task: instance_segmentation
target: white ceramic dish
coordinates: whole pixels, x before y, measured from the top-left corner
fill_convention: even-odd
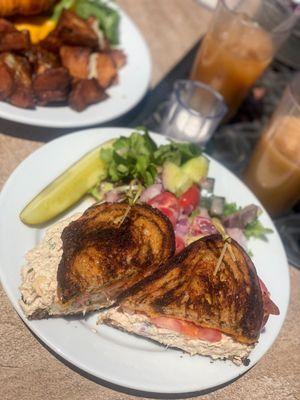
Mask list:
[[[45,230],[26,227],[19,219],[19,213],[28,201],[69,166],[89,150],[108,139],[132,133],[129,129],[115,128],[103,128],[84,131],[64,136],[43,146],[21,163],[8,180],[0,196],[0,275],[3,286],[15,309],[33,332],[54,351],[73,364],[93,375],[109,382],[125,387],[149,392],[168,393],[179,393],[199,391],[218,386],[236,378],[254,365],[268,350],[278,335],[286,314],[289,297],[289,279],[287,261],[281,241],[271,220],[265,212],[261,217],[262,223],[274,230],[267,243],[252,239],[249,245],[254,255],[254,262],[260,276],[270,290],[272,298],[280,308],[280,316],[270,316],[265,330],[261,335],[259,342],[251,354],[249,366],[238,367],[229,362],[216,361],[212,363],[208,358],[197,356],[192,357],[176,350],[168,349],[146,340],[104,326],[96,327],[96,312],[83,320],[58,318],[38,321],[27,321],[18,304],[19,295],[20,271],[24,261],[24,254],[41,240]],[[241,205],[259,202],[241,181],[216,161],[211,160],[209,175],[217,179],[215,193],[226,197],[228,201],[235,201]],[[163,136],[153,134],[154,139],[159,145],[167,142]],[[91,202],[85,200],[76,209],[84,210]]]
[[[149,85],[151,74],[151,59],[147,44],[136,26],[130,18],[118,7],[121,16],[120,25],[120,48],[123,49],[127,57],[127,63],[119,72],[119,83],[108,89],[109,98],[97,104],[91,106],[82,112],[77,112],[73,110],[68,106],[58,106],[38,107],[34,110],[18,108],[9,104],[4,102],[0,102],[0,117],[12,121],[37,126],[44,126],[54,128],[75,128],[93,125],[103,123],[116,118],[122,115],[130,110],[139,103],[145,94]]]

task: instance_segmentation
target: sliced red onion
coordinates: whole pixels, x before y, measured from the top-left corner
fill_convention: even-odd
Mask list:
[[[115,203],[121,201],[123,198],[123,194],[113,189],[105,194],[105,201],[109,203]]]
[[[242,229],[246,227],[246,225],[250,223],[256,219],[260,211],[259,207],[253,204],[250,204],[242,209],[222,219],[223,225],[227,228],[240,228]]]
[[[155,184],[162,184],[162,178],[161,174],[157,174],[155,178]]]
[[[184,237],[185,236],[189,233],[190,226],[188,218],[186,216],[182,216],[177,222],[175,228],[175,233],[179,235]]]
[[[190,205],[184,207],[182,211],[184,214],[188,216],[189,215],[194,211],[194,206],[190,204]]]
[[[140,201],[145,202],[149,201],[150,200],[155,197],[163,191],[163,187],[161,183],[157,183],[150,186],[143,191],[140,197]]]
[[[148,325],[146,323],[142,323],[139,328],[139,332],[141,333],[145,333],[148,329]]]
[[[191,226],[190,233],[194,236],[205,235],[209,235],[213,234],[218,233],[218,232],[210,219],[208,218],[203,217],[199,215],[195,217]]]
[[[238,228],[226,228],[226,231],[230,237],[237,241],[240,246],[244,248],[247,252],[247,240],[242,230]]]

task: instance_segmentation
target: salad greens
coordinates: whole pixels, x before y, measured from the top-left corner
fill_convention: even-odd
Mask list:
[[[76,0],[62,0],[58,2],[54,8],[53,13],[51,19],[56,22],[58,22],[59,19],[63,10],[66,9],[70,9],[75,6],[74,5]]]
[[[155,151],[154,156],[158,165],[163,165],[167,161],[172,162],[179,166],[191,159],[200,155],[202,152],[201,148],[191,143],[187,143],[171,142],[171,143],[160,147]]]
[[[265,228],[259,220],[257,215],[257,218],[253,221],[247,224],[243,231],[247,239],[249,239],[252,237],[267,241],[267,234],[273,233],[273,230],[269,228]],[[239,206],[234,202],[230,203],[226,202],[224,208],[223,216],[226,217],[233,214],[234,213],[239,211],[243,208]]]
[[[149,135],[147,129],[136,129],[129,137],[121,137],[114,142],[112,148],[108,149],[102,149],[100,153],[100,158],[108,164],[108,179],[114,182],[129,182],[135,179],[139,180],[146,187],[153,184],[160,169],[166,160],[175,162],[179,165],[201,153],[201,149],[192,144],[186,144],[171,142],[170,144],[164,145],[158,147]]]
[[[52,19],[57,22],[59,19],[61,14],[64,9],[71,9],[75,11],[78,16],[84,19],[87,19],[91,16],[95,17],[99,24],[99,28],[103,33],[106,38],[112,46],[119,44],[119,27],[120,17],[118,11],[109,6],[108,2],[104,0],[61,0],[54,8]]]
[[[223,216],[226,217],[242,209],[240,208],[242,207],[236,206],[238,205],[234,202],[230,203],[225,202],[224,210],[223,212]]]
[[[249,239],[251,237],[257,238],[262,240],[267,241],[267,237],[266,234],[273,233],[273,230],[268,228],[265,228],[259,220],[260,219],[257,219],[247,225],[244,231],[244,233],[247,239]]]
[[[105,36],[108,40],[110,44],[114,46],[119,44],[119,25],[120,17],[118,12],[114,9],[108,6],[108,4],[102,0],[77,0],[75,8],[77,15],[84,19],[88,19],[90,16],[94,16],[98,21],[99,27],[103,32]]]
[[[138,179],[140,181],[146,186],[153,184],[157,173],[154,157],[154,152],[157,147],[156,145],[150,137],[146,130],[142,136],[138,131],[134,131],[130,137],[121,137],[114,142],[112,148],[108,149],[102,149],[100,153],[100,157],[108,166],[108,179],[114,182],[118,182],[122,181],[129,182],[134,179]]]
[[[89,193],[99,201],[104,199],[106,193],[112,190],[117,194],[121,188],[126,188],[129,184],[142,185],[142,187],[148,187],[155,183],[157,176],[162,176],[164,186],[167,191],[175,192],[166,188],[166,168],[171,163],[177,168],[187,164],[201,155],[202,151],[197,145],[189,143],[180,143],[172,141],[165,145],[157,146],[150,136],[146,128],[141,127],[134,130],[129,137],[120,137],[113,142],[112,146],[100,149],[100,158],[107,166],[107,181],[98,183]],[[272,232],[272,230],[264,227],[258,219],[258,212],[256,217],[242,229],[247,239],[251,237],[267,240],[266,235]],[[227,217],[244,209],[234,202],[230,203],[226,202],[220,218]],[[201,213],[198,206],[190,215],[190,220]],[[172,182],[176,183],[176,173],[171,176]]]

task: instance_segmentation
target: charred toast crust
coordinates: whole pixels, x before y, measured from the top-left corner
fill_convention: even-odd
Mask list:
[[[68,317],[83,316],[86,314],[84,313],[96,311],[102,308],[106,308],[110,307],[110,303],[105,303],[100,305],[98,304],[92,305],[85,307],[85,306],[76,310],[75,310],[70,311],[69,309],[67,314],[61,313],[56,314],[52,314],[51,310],[49,309],[37,308],[32,314],[28,315],[28,319],[31,320],[35,320],[53,318],[60,318],[63,314],[64,318]]]
[[[110,293],[113,298],[117,293],[122,293],[128,288],[165,262],[175,253],[175,239],[174,232],[171,222],[159,211],[147,205],[134,205],[121,225],[120,221],[128,208],[128,203],[121,203],[113,204],[106,203],[93,205],[78,219],[70,223],[62,232],[63,254],[57,271],[58,291],[58,296],[63,303],[82,294],[107,290],[114,284],[116,293]]]
[[[218,272],[215,276],[214,270],[221,253],[224,243],[221,236],[217,234],[204,237],[191,244],[183,251],[171,259],[163,266],[158,269],[151,275],[135,285],[125,294],[120,296],[119,301],[124,309],[136,312],[143,312],[152,317],[161,315],[185,319],[200,325],[204,327],[218,329],[233,337],[239,342],[251,344],[256,342],[260,333],[263,317],[263,304],[261,291],[255,267],[245,251],[234,240],[230,242],[237,262],[233,262],[229,252],[226,252]]]

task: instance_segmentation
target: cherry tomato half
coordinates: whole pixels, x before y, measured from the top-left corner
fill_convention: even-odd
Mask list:
[[[166,191],[161,193],[148,201],[148,204],[155,208],[159,209],[161,212],[169,218],[173,226],[175,227],[179,214],[180,210],[179,202],[175,195],[171,193]]]
[[[200,191],[198,186],[194,185],[191,187],[184,193],[179,197],[179,202],[182,212],[189,215],[191,212],[197,208],[200,202]]]
[[[148,201],[148,204],[154,207],[158,208],[158,206],[172,209],[176,214],[179,214],[180,208],[180,206],[179,201],[175,195],[167,191],[165,191],[156,196]]]

